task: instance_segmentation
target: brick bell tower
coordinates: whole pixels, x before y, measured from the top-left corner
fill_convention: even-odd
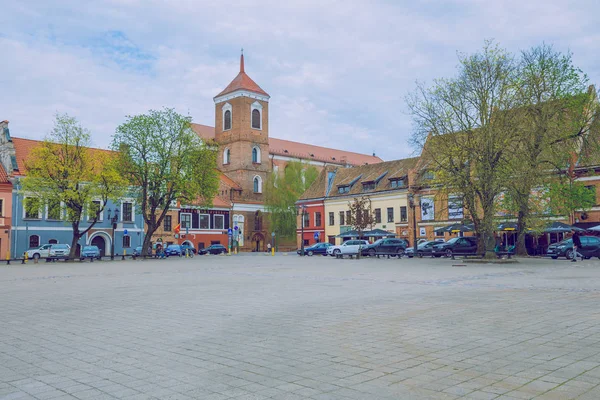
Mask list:
[[[248,200],[254,202],[263,202],[267,176],[271,169],[269,161],[269,137],[268,110],[270,96],[262,89],[245,73],[243,51],[240,60],[240,71],[230,84],[220,93],[214,97],[215,109],[215,139],[219,146],[218,168],[227,176],[237,182],[242,188],[241,200]]]

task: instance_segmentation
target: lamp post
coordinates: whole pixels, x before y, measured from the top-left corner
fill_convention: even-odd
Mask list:
[[[418,196],[412,193],[408,194],[409,205],[412,211],[413,234],[413,243],[414,257],[417,257],[418,253],[417,238],[417,233],[416,228],[417,230],[416,219],[416,202],[418,202]]]
[[[306,211],[307,209],[306,205],[302,205],[297,207],[301,217],[301,256],[304,256],[304,215],[306,215]]]
[[[111,260],[114,260],[115,237],[115,231],[118,219],[119,210],[115,207],[114,213],[111,217],[111,213],[112,211],[109,207],[107,217],[111,224],[112,228],[111,252]]]

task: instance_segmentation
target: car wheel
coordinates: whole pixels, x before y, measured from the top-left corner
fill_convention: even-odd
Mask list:
[[[313,256],[314,252],[313,254],[313,251],[309,251],[307,254],[309,255],[307,256]]]
[[[573,259],[573,251],[571,250],[567,250],[567,252],[565,254],[566,259],[569,260]]]
[[[397,252],[397,257],[401,258],[401,257],[405,255],[405,250],[403,249],[398,249]]]
[[[368,256],[373,257],[376,255],[376,251],[373,249],[369,249],[368,252]]]
[[[333,252],[334,255],[337,256],[342,252],[338,249],[335,249]]]
[[[445,256],[449,258],[452,257],[453,253],[451,249],[447,249],[445,252]]]
[[[34,259],[37,260],[40,258],[40,254],[39,253],[35,253],[33,256]]]

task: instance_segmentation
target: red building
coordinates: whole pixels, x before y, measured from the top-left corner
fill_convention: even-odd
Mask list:
[[[298,215],[297,226],[302,227],[297,230],[297,243],[299,249],[302,244],[301,240],[303,240],[305,247],[319,242],[323,242],[325,237],[325,220],[324,203],[323,199],[312,200],[299,200],[296,204],[298,211]]]

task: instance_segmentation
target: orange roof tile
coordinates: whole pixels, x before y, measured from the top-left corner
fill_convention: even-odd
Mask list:
[[[242,53],[240,61],[240,71],[230,84],[221,92],[214,98],[219,97],[223,95],[231,93],[238,90],[245,90],[264,95],[269,96],[265,91],[261,88],[245,73],[244,66],[244,57]]]
[[[10,181],[8,179],[8,175],[2,164],[0,162],[0,184],[5,183],[10,183]]]
[[[346,164],[355,166],[367,164],[373,164],[382,162],[383,160],[376,156],[335,149],[318,146],[270,137],[269,140],[269,153],[271,154],[316,161],[342,165]],[[203,140],[213,140],[215,137],[215,131],[214,127],[200,124],[192,123],[191,127]]]
[[[236,182],[222,173],[220,175],[220,179],[223,183],[231,188],[241,190],[241,186]]]

